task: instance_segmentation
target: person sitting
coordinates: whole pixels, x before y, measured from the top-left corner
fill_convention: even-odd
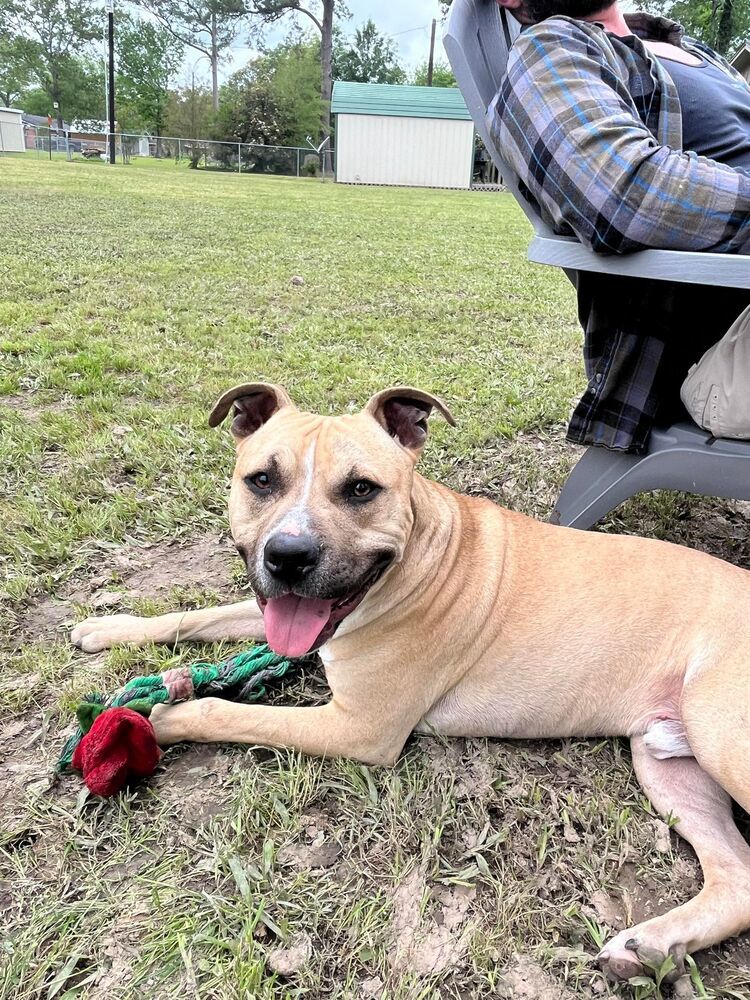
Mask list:
[[[503,6],[524,26],[509,55],[506,75],[488,113],[488,129],[520,181],[521,190],[558,234],[574,235],[595,253],[621,254],[652,248],[750,254],[750,87],[721,56],[702,43],[686,38],[676,22],[642,13],[623,14],[616,0],[490,0]],[[750,302],[750,291],[582,272],[575,274],[579,319],[585,333],[584,353],[589,385],[571,419],[567,438],[575,443],[643,453],[655,423],[670,423],[686,414],[680,402],[680,387],[691,366],[720,339]]]

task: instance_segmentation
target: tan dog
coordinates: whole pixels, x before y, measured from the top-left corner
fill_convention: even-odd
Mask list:
[[[445,404],[433,396],[404,387],[377,394],[360,414],[324,418],[298,411],[282,388],[256,383],[232,389],[219,400],[209,421],[215,427],[233,408],[237,458],[230,499],[231,527],[258,600],[217,609],[171,614],[149,620],[129,616],[89,619],[73,631],[73,643],[92,653],[117,643],[266,638],[275,650],[294,657],[319,648],[333,697],[325,707],[248,706],[209,699],[159,709],[153,716],[159,743],[227,741],[295,748],[313,755],[345,756],[376,764],[393,764],[412,730],[455,736],[537,738],[629,736],[636,775],[660,813],[680,818],[676,830],[695,847],[706,881],[696,899],[614,937],[599,956],[606,973],[624,979],[642,971],[640,959],[652,962],[709,946],[750,927],[750,849],[733,823],[730,795],[750,811],[750,573],[699,552],[656,541],[570,530],[539,523],[483,500],[463,497],[414,473],[427,433],[427,418],[433,406],[453,423]]]

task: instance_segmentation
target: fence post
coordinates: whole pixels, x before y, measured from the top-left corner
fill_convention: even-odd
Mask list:
[[[241,173],[241,143],[238,143],[238,173]]]
[[[181,147],[181,140],[178,136],[178,161],[181,161],[182,156]]]
[[[297,148],[297,171],[296,175],[298,179],[300,176],[300,150],[301,149]]]

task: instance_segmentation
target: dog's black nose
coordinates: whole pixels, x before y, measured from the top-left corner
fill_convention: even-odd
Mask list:
[[[269,538],[264,550],[264,563],[266,568],[275,579],[290,586],[298,582],[315,568],[320,556],[320,547],[316,540],[309,536],[297,536],[280,533]]]

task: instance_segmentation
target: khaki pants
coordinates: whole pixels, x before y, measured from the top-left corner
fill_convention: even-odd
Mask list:
[[[716,437],[750,439],[750,306],[738,318],[723,338],[706,352],[698,363],[692,367],[681,389],[682,401],[695,422]]]

